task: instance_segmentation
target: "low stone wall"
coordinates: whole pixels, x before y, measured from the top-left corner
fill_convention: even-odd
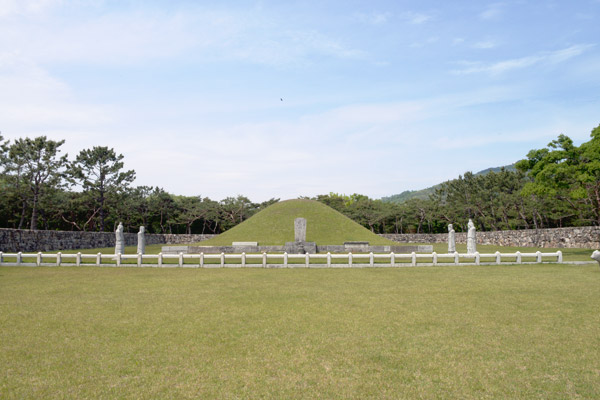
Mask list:
[[[568,228],[539,229],[521,230],[476,232],[477,244],[523,247],[552,248],[600,248],[600,227],[572,227]],[[447,243],[448,237],[447,233],[440,234],[383,234],[379,236],[401,243]],[[456,243],[466,243],[466,232],[456,232],[455,237]]]
[[[115,243],[115,234],[111,232],[49,231],[40,230],[35,231],[0,228],[0,252],[27,252],[48,251],[114,247]],[[554,248],[600,248],[600,227],[575,227],[564,228],[529,230],[501,231],[477,232],[477,244],[483,244],[521,247]],[[199,242],[210,239],[216,235],[189,234],[146,234],[146,244],[186,244]],[[400,243],[447,243],[447,233],[441,234],[387,234],[379,235]],[[134,247],[137,243],[137,233],[125,233],[125,245]],[[466,243],[466,232],[457,232],[455,236],[456,243]]]
[[[85,249],[92,248],[103,248],[115,246],[115,233],[111,232],[53,231],[39,230],[35,231],[0,228],[0,251],[5,252],[28,252]],[[188,234],[145,234],[146,245],[159,244],[169,244],[192,243],[207,240],[217,235]],[[133,246],[137,245],[137,233],[124,233],[125,243],[126,246]]]
[[[347,253],[350,251],[354,253],[386,253],[393,252],[397,254],[406,254],[414,252],[419,253],[431,253],[433,250],[432,246],[428,245],[421,245],[417,246],[411,245],[400,245],[382,246],[370,245],[363,248],[358,248],[350,249],[346,246],[342,245],[321,245],[317,247],[319,253],[325,253],[329,252],[334,253]]]
[[[319,245],[312,248],[303,248],[300,251],[292,246],[258,246],[163,246],[161,250],[162,254],[177,254],[181,253],[188,254],[198,254],[202,253],[209,254],[217,254],[224,253],[228,254],[251,253],[274,252],[286,252],[289,254],[303,254],[307,253],[311,254],[320,253],[340,253],[347,254],[349,251],[347,247],[343,245]],[[405,254],[414,252],[425,253],[430,253],[434,250],[431,245],[395,245],[390,246],[367,246],[361,249],[352,250],[353,253],[386,253],[393,252],[399,254]]]

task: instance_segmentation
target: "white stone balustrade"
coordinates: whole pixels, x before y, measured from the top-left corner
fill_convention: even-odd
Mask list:
[[[549,262],[563,263],[562,251],[548,252],[522,253],[518,251],[514,253],[458,253],[448,254],[435,252],[424,254],[414,252],[409,254],[382,253],[308,254],[271,253],[251,254],[246,253],[236,254],[183,254],[116,254],[50,253],[0,253],[0,265],[13,266],[107,266],[140,267],[150,266],[159,267],[194,267],[198,268],[213,267],[266,267],[280,268],[313,267],[317,268],[326,267],[389,267],[461,265],[526,264]]]

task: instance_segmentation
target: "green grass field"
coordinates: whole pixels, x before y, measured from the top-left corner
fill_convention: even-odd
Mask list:
[[[0,267],[0,399],[44,398],[427,398],[528,398],[551,399],[600,398],[600,269],[597,264],[470,267],[435,267],[402,269],[308,270],[236,270],[144,269],[87,267],[35,268]]]

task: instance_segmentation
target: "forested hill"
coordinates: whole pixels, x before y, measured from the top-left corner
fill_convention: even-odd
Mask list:
[[[411,199],[426,199],[438,189],[441,185],[441,183],[430,187],[419,190],[412,191],[408,190],[401,193],[385,197],[381,199],[384,202],[396,203],[400,204],[405,202]],[[498,167],[493,167],[485,169],[476,173],[475,176],[481,175],[485,175],[491,172],[499,172],[503,168],[510,171],[516,171],[515,164],[512,164],[504,166]]]

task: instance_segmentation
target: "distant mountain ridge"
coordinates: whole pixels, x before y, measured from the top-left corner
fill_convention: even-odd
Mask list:
[[[412,191],[408,190],[397,194],[381,198],[382,201],[386,202],[399,203],[403,203],[411,199],[426,199],[435,192],[435,190],[441,186],[441,183],[424,189]],[[503,168],[510,171],[516,171],[515,165],[514,163],[509,165],[497,167],[493,167],[485,169],[474,174],[475,175],[485,175],[491,172],[497,173]]]

